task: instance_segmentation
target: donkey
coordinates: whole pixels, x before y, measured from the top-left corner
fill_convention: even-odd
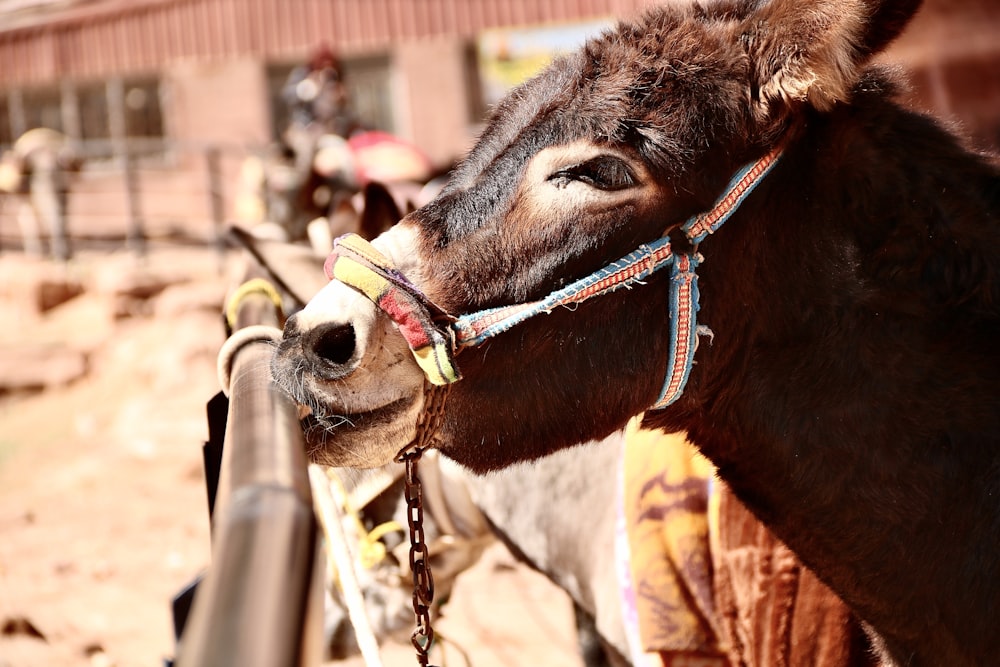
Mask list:
[[[516,466],[488,476],[475,476],[440,456],[420,466],[428,503],[424,527],[438,600],[445,600],[459,575],[478,561],[487,545],[499,540],[519,559],[563,589],[572,601],[583,663],[589,667],[625,667],[631,665],[614,561],[616,476],[607,472],[615,468],[624,448],[624,433],[617,432],[600,442],[586,444],[587,456],[576,456],[576,450],[560,450],[528,466]],[[326,283],[322,276],[323,258],[316,255],[314,247],[255,236],[253,230],[231,227],[228,240],[246,256],[245,278],[264,278],[278,290],[286,311],[295,313]],[[400,535],[393,533],[384,538],[392,556],[363,573],[362,584],[372,627],[378,638],[408,639],[413,629],[412,580],[400,571],[407,558]],[[364,238],[373,238],[400,219],[401,194],[375,181],[362,188],[359,205],[328,223],[353,230]],[[334,589],[325,614],[326,651],[331,659],[344,658],[359,650],[345,604]],[[407,507],[400,477],[357,511],[367,530],[391,521],[405,527]],[[358,476],[342,470],[336,472],[348,488]],[[573,493],[556,492],[572,483]],[[581,530],[581,517],[586,517],[586,530]]]
[[[719,509],[709,542],[712,577],[709,607],[694,602],[698,582],[688,577],[700,568],[687,560],[697,549],[683,530],[660,534],[659,556],[677,578],[671,603],[661,602],[671,633],[656,636],[656,647],[673,647],[672,655],[691,650],[728,651],[732,665],[795,664],[803,659],[818,667],[868,666],[872,664],[863,634],[837,598],[826,589],[753,519],[721,484],[708,484],[698,476],[682,478],[686,496],[683,509],[668,496],[623,493],[611,471],[624,464],[625,441],[635,437],[658,450],[652,470],[644,454],[641,478],[633,482],[649,489],[648,480],[683,475],[663,469],[690,457],[681,434],[614,434],[582,449],[564,449],[532,462],[484,476],[468,473],[443,457],[435,457],[419,466],[428,501],[424,530],[430,554],[438,598],[446,599],[455,579],[478,559],[487,542],[500,539],[511,552],[565,590],[574,603],[580,648],[587,666],[623,664],[625,654],[644,661],[637,611],[623,612],[622,574],[612,561],[625,557],[616,543],[615,529],[629,502],[642,502],[642,515],[661,531],[680,513],[689,516],[706,510],[694,498],[713,495]],[[324,284],[321,258],[304,246],[264,240],[234,229],[233,238],[248,253],[260,273],[283,293],[287,311],[296,313]],[[412,631],[413,616],[407,581],[396,564],[407,561],[400,535],[392,532],[384,538],[396,557],[360,572],[372,627],[379,638]],[[371,184],[365,187],[362,209],[350,226],[369,239],[399,220],[399,205],[388,189]],[[406,525],[406,506],[400,478],[380,495],[357,510],[368,530],[392,520]],[[326,614],[328,647],[333,658],[358,650],[346,611],[335,590]],[[745,607],[742,601],[758,595],[780,581],[762,600]],[[642,586],[662,575],[635,571]],[[348,484],[358,476],[342,468],[338,473]]]
[[[272,364],[276,380],[312,413],[314,458],[336,466],[376,466],[407,450],[430,403],[439,417],[434,446],[474,472],[492,470],[611,433],[644,410],[647,427],[686,431],[738,497],[870,626],[885,663],[904,665],[992,665],[1000,651],[995,622],[1000,604],[1000,329],[1000,167],[935,122],[900,105],[894,75],[870,62],[905,28],[920,0],[725,0],[709,5],[668,4],[601,35],[517,89],[498,106],[478,142],[438,196],[367,246],[342,241],[327,264],[334,279],[287,326]]]

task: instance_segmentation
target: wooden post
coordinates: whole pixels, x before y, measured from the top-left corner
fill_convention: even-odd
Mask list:
[[[120,157],[122,166],[128,207],[128,227],[126,231],[126,245],[140,256],[144,256],[146,251],[145,235],[138,175],[134,158],[130,151],[125,114],[124,83],[120,77],[115,77],[108,81],[106,89],[109,119],[109,127],[114,154]]]
[[[24,107],[23,95],[20,89],[15,88],[9,91],[8,96],[8,103],[10,127],[12,141],[16,141],[26,130],[26,121]]]
[[[218,146],[209,146],[205,151],[207,182],[214,236],[213,240],[217,255],[220,273],[224,267],[224,261],[225,243],[223,235],[224,219],[224,195],[221,168],[221,152]]]
[[[70,80],[63,80],[60,85],[61,95],[61,119],[64,134],[75,148],[82,139],[78,96],[76,86]]]

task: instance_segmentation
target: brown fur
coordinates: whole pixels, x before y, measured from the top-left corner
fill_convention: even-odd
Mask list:
[[[892,79],[867,63],[898,34],[919,4],[913,0],[749,1],[685,7],[671,4],[588,43],[581,52],[558,62],[500,104],[483,137],[437,199],[405,218],[400,227],[419,230],[423,292],[454,314],[536,298],[669,231],[678,250],[687,246],[675,229],[688,215],[707,209],[739,166],[763,154],[782,137],[789,143],[782,161],[719,233],[702,243],[700,322],[715,333],[702,341],[688,387],[678,404],[647,416],[647,426],[687,431],[741,500],[878,632],[888,657],[900,665],[989,665],[1000,655],[1000,636],[994,628],[1000,602],[1000,318],[1000,170],[931,120],[898,105]],[[667,359],[666,277],[654,276],[647,285],[538,318],[458,357],[464,378],[452,391],[440,435],[442,451],[475,470],[490,470],[608,434],[654,403]],[[630,186],[612,191],[574,164],[560,165],[546,178],[532,180],[532,167],[559,147],[582,143],[607,152],[635,177]],[[538,191],[552,198],[543,216],[519,203]],[[299,332],[289,331],[284,362],[292,365]]]

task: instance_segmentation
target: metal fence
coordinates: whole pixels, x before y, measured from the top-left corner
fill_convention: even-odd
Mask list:
[[[131,140],[126,144],[103,140],[78,143],[74,147],[84,162],[81,171],[71,175],[66,216],[69,237],[74,246],[125,246],[141,252],[147,240],[166,239],[206,242],[218,241],[226,223],[240,218],[237,201],[243,194],[244,180],[241,175],[248,158],[262,156],[273,148],[263,145],[242,145],[150,140]],[[25,248],[31,234],[39,234],[44,242],[49,231],[35,221],[26,196],[0,193],[0,246],[7,250]]]
[[[232,361],[229,397],[226,415],[217,492],[212,494],[212,475],[208,473],[212,522],[212,564],[194,592],[190,614],[179,630],[180,641],[175,664],[181,667],[268,667],[316,665],[322,660],[323,564],[318,529],[313,507],[303,437],[294,404],[271,383],[269,362],[273,349],[267,341],[257,341],[239,347]],[[279,325],[272,301],[260,294],[243,298],[236,328],[254,324]]]

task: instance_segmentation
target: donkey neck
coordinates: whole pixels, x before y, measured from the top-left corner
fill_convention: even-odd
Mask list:
[[[996,290],[997,280],[986,274],[966,285],[968,297],[962,304],[947,302],[935,292],[949,277],[930,273],[938,266],[999,266],[1000,229],[982,218],[1000,219],[997,170],[972,157],[959,158],[958,143],[920,118],[887,103],[875,108],[844,108],[834,118],[818,117],[711,249],[701,270],[702,321],[716,333],[713,345],[703,347],[686,396],[670,415],[649,418],[653,425],[686,429],[738,496],[894,647],[918,647],[918,653],[972,665],[986,650],[957,610],[991,608],[979,579],[1000,577],[997,566],[979,567],[997,542],[997,527],[983,524],[984,511],[958,522],[954,517],[989,504],[991,484],[975,462],[997,462],[994,443],[965,434],[1000,432],[1000,417],[985,414],[1000,396],[1000,357],[988,338],[1000,333],[995,306],[991,315],[977,289]],[[882,115],[881,127],[921,128],[919,144],[902,129],[894,136],[869,132],[871,114]],[[982,405],[942,406],[942,396],[970,394],[982,396]],[[941,355],[944,340],[955,340],[956,355]],[[927,163],[925,153],[948,156],[943,164]],[[948,544],[941,544],[941,526],[951,526]],[[948,240],[928,238],[933,228]],[[956,170],[968,183],[956,183]],[[926,251],[929,242],[941,255]]]

